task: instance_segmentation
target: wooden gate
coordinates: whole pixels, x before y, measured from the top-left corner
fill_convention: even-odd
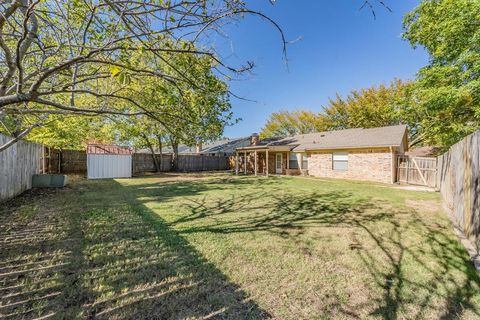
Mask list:
[[[436,188],[437,162],[437,157],[422,157],[402,156],[398,156],[397,161],[397,182],[414,185],[418,185]]]

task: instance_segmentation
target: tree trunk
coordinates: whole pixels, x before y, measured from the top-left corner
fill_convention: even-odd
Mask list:
[[[163,161],[162,146],[163,148],[162,141],[162,137],[161,135],[157,135],[159,151],[160,156],[159,161],[160,172],[163,168]]]
[[[172,169],[173,171],[177,171],[178,169],[178,142],[175,140],[177,139],[171,139],[172,149],[173,149],[172,160]]]
[[[153,146],[148,138],[144,133],[143,136],[143,137],[147,145],[151,152],[151,154],[155,169],[155,172],[159,172],[160,171],[159,166],[157,159],[155,155],[155,151],[153,147]]]

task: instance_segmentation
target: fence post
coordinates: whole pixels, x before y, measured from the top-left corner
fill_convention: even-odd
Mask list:
[[[410,165],[410,157],[407,157],[406,175],[406,182],[408,185],[409,181]]]

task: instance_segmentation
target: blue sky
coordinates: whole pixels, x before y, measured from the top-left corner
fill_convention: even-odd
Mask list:
[[[359,11],[363,0],[277,0],[273,7],[267,0],[250,0],[250,6],[263,12],[280,24],[289,40],[301,39],[288,45],[288,69],[284,61],[279,35],[272,26],[258,18],[248,17],[226,28],[226,38],[215,37],[215,45],[231,64],[240,63],[250,60],[257,63],[253,73],[240,81],[230,81],[231,89],[235,94],[256,101],[252,102],[232,98],[232,104],[235,117],[242,118],[241,122],[225,129],[225,136],[233,137],[246,136],[253,132],[259,132],[271,113],[282,109],[293,110],[300,108],[321,112],[322,105],[326,105],[329,97],[334,97],[336,93],[347,95],[351,90],[390,82],[393,78],[413,79],[417,70],[428,62],[428,55],[421,49],[413,49],[401,36],[403,15],[418,5],[419,0],[386,0],[393,12],[388,12],[382,7],[376,7],[376,20],[367,9]]]

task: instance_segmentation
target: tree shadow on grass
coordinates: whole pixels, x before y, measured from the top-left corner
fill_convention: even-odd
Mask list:
[[[78,213],[74,203],[68,203],[61,198],[69,194],[72,190],[33,189],[6,203],[2,203],[0,210],[0,319],[28,319],[73,318],[78,312],[81,307],[75,305],[76,301],[81,299],[81,291],[77,287],[80,273],[77,267],[82,264],[82,249],[80,221],[74,213]],[[58,202],[53,199],[62,199]]]
[[[236,285],[230,282],[222,272],[204,258],[180,235],[166,225],[162,218],[136,200],[133,193],[124,194],[125,188],[118,184],[107,184],[108,193],[118,195],[115,206],[108,205],[104,208],[93,206],[84,216],[84,226],[85,238],[84,242],[85,270],[82,281],[84,286],[89,288],[88,301],[85,305],[89,318],[128,319],[138,318],[145,319],[228,318],[245,319],[270,318],[269,314],[263,310]],[[88,200],[95,201],[91,194]]]
[[[270,318],[269,314],[263,310],[243,291],[212,264],[205,259],[180,235],[166,226],[163,220],[126,192],[125,188],[112,181],[100,181],[84,184],[60,194],[54,193],[28,199],[25,205],[26,214],[21,213],[24,204],[17,203],[1,214],[2,224],[0,259],[0,316],[9,319],[57,318],[62,319],[232,319],[259,319]]]
[[[420,213],[411,209],[401,213],[408,214],[408,221],[398,221],[391,219],[383,221],[388,231],[380,234],[369,225],[360,221],[356,221],[356,226],[367,235],[377,248],[376,252],[380,252],[379,256],[367,250],[357,250],[356,254],[364,263],[376,286],[383,288],[383,296],[377,300],[378,307],[370,314],[377,316],[381,316],[386,319],[395,319],[402,318],[408,313],[413,318],[424,318],[433,313],[440,319],[449,319],[465,317],[480,317],[480,280],[471,260],[465,250],[452,233],[450,223],[427,223]],[[389,268],[385,269],[379,268],[379,261],[387,261]],[[411,272],[412,267],[417,275]],[[419,240],[414,242],[411,238]]]
[[[329,316],[341,314],[350,318],[360,318],[367,315],[386,319],[435,317],[446,319],[462,317],[480,317],[480,280],[465,250],[452,233],[448,219],[433,222],[412,208],[400,207],[366,198],[360,198],[349,192],[341,191],[276,194],[273,189],[281,190],[281,181],[272,181],[268,192],[256,190],[250,193],[231,192],[220,197],[200,196],[203,192],[221,189],[221,184],[204,185],[204,191],[181,194],[187,213],[169,221],[167,226],[178,229],[179,234],[208,233],[226,234],[250,232],[267,232],[287,238],[297,238],[310,228],[321,227],[345,227],[352,237],[350,248],[363,265],[369,282],[364,284],[381,295],[373,295],[372,301],[351,304],[333,303],[328,308],[336,311]],[[156,201],[155,194],[146,194],[140,189],[131,189],[137,198],[147,197],[151,201]],[[179,191],[176,184],[172,184],[166,195]],[[249,187],[242,182],[233,189],[239,190]]]
[[[385,204],[344,191],[293,193],[282,193],[284,179],[221,179],[216,180],[172,181],[155,181],[133,185],[122,185],[113,181],[88,182],[63,193],[34,197],[1,212],[0,273],[0,315],[10,319],[50,318],[132,319],[239,318],[267,318],[271,315],[261,308],[237,285],[232,283],[218,268],[208,261],[185,239],[183,235],[198,233],[225,234],[262,232],[300,241],[305,232],[316,227],[341,227],[351,238],[351,252],[358,257],[366,274],[366,285],[373,293],[370,301],[357,303],[339,300],[324,302],[320,314],[331,317],[361,318],[367,316],[389,319],[402,318],[424,318],[433,314],[445,319],[467,316],[479,317],[479,281],[467,254],[448,229],[450,225],[445,222],[430,221],[411,208],[386,208]],[[187,213],[167,222],[157,213],[146,207],[146,202],[153,202],[172,211],[182,203]],[[260,187],[268,184],[268,191],[259,191]]]

